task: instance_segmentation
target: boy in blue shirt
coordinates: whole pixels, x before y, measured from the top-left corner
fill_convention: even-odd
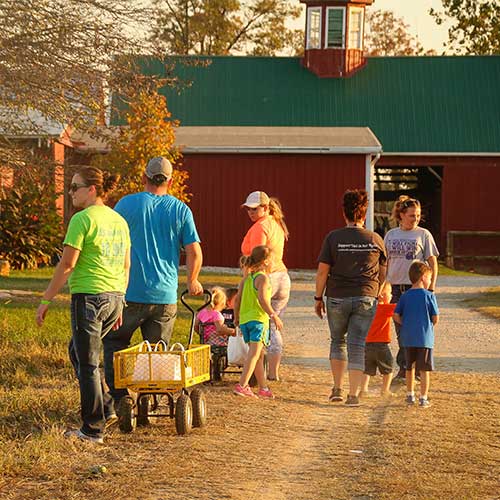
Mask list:
[[[411,264],[409,271],[409,276],[412,286],[407,292],[402,295],[395,309],[394,320],[402,326],[401,333],[402,344],[405,350],[406,364],[407,404],[413,405],[416,401],[414,389],[415,383],[415,368],[421,375],[419,406],[423,408],[430,406],[428,395],[430,380],[430,373],[433,369],[434,326],[438,323],[439,312],[435,295],[428,290],[432,276],[432,269],[425,263],[416,261]]]

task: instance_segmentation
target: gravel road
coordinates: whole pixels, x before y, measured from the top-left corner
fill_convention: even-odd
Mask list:
[[[491,287],[500,286],[500,276],[483,276],[461,277],[444,276],[438,278],[437,297],[440,310],[440,322],[436,329],[435,358],[437,370],[461,372],[500,372],[500,323],[468,308],[463,301]],[[327,322],[316,317],[313,312],[314,274],[305,272],[292,273],[292,294],[285,317],[286,353],[284,363],[328,366],[329,334]],[[396,344],[393,339],[392,348],[396,353]]]

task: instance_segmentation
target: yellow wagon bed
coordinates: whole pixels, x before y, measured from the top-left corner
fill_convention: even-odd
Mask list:
[[[147,343],[143,342],[129,348],[114,353],[115,388],[127,388],[137,392],[158,393],[183,389],[210,380],[210,345],[193,345],[184,351],[176,350],[164,350],[159,344],[160,351],[147,351]]]
[[[118,406],[119,426],[123,432],[132,432],[136,425],[149,425],[149,418],[167,416],[175,419],[177,434],[186,434],[194,427],[204,426],[207,418],[205,392],[199,384],[210,380],[210,345],[192,345],[195,310],[184,299],[188,292],[184,291],[181,296],[181,301],[191,313],[191,326],[186,350],[181,344],[174,345],[169,351],[163,341],[151,346],[147,341],[114,353],[114,387],[132,390],[135,395],[128,394],[121,399]],[[169,412],[165,415],[159,412],[161,396],[167,396]],[[211,293],[204,290],[206,301],[198,310],[210,303]]]

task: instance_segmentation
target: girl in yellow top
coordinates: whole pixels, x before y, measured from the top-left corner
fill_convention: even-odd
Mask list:
[[[243,368],[239,383],[234,388],[234,394],[246,397],[257,397],[248,385],[249,380],[254,370],[259,387],[258,397],[271,399],[274,397],[271,390],[267,387],[263,363],[263,346],[268,344],[269,338],[269,318],[273,320],[277,330],[283,329],[283,324],[278,315],[271,306],[271,284],[267,274],[271,261],[271,250],[266,246],[256,246],[251,252],[250,256],[242,258],[242,263],[246,271],[245,277],[240,283],[235,303],[235,324],[239,325],[244,339],[249,346],[249,350]]]

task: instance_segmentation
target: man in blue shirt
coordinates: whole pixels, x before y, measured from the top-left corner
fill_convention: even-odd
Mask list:
[[[172,166],[168,159],[161,157],[150,159],[143,177],[145,191],[125,196],[116,204],[115,209],[128,222],[132,247],[129,285],[126,294],[127,307],[124,309],[122,326],[118,330],[110,332],[103,340],[105,373],[106,381],[116,404],[128,393],[126,389],[115,389],[114,384],[113,359],[114,352],[128,347],[134,331],[140,327],[143,339],[153,343],[163,340],[168,345],[173,330],[177,309],[178,271],[181,247],[186,250],[187,286],[190,295],[200,295],[204,290],[198,279],[202,263],[202,252],[198,235],[191,210],[182,202],[167,193],[172,183]]]
[[[432,279],[432,270],[426,263],[414,261],[409,268],[409,275],[412,287],[402,295],[395,309],[394,320],[401,325],[401,338],[405,351],[406,364],[407,404],[413,405],[416,401],[414,392],[415,378],[415,368],[421,375],[419,406],[423,408],[430,406],[428,399],[428,394],[430,382],[430,373],[433,369],[434,325],[438,324],[439,312],[435,295],[428,290]]]

